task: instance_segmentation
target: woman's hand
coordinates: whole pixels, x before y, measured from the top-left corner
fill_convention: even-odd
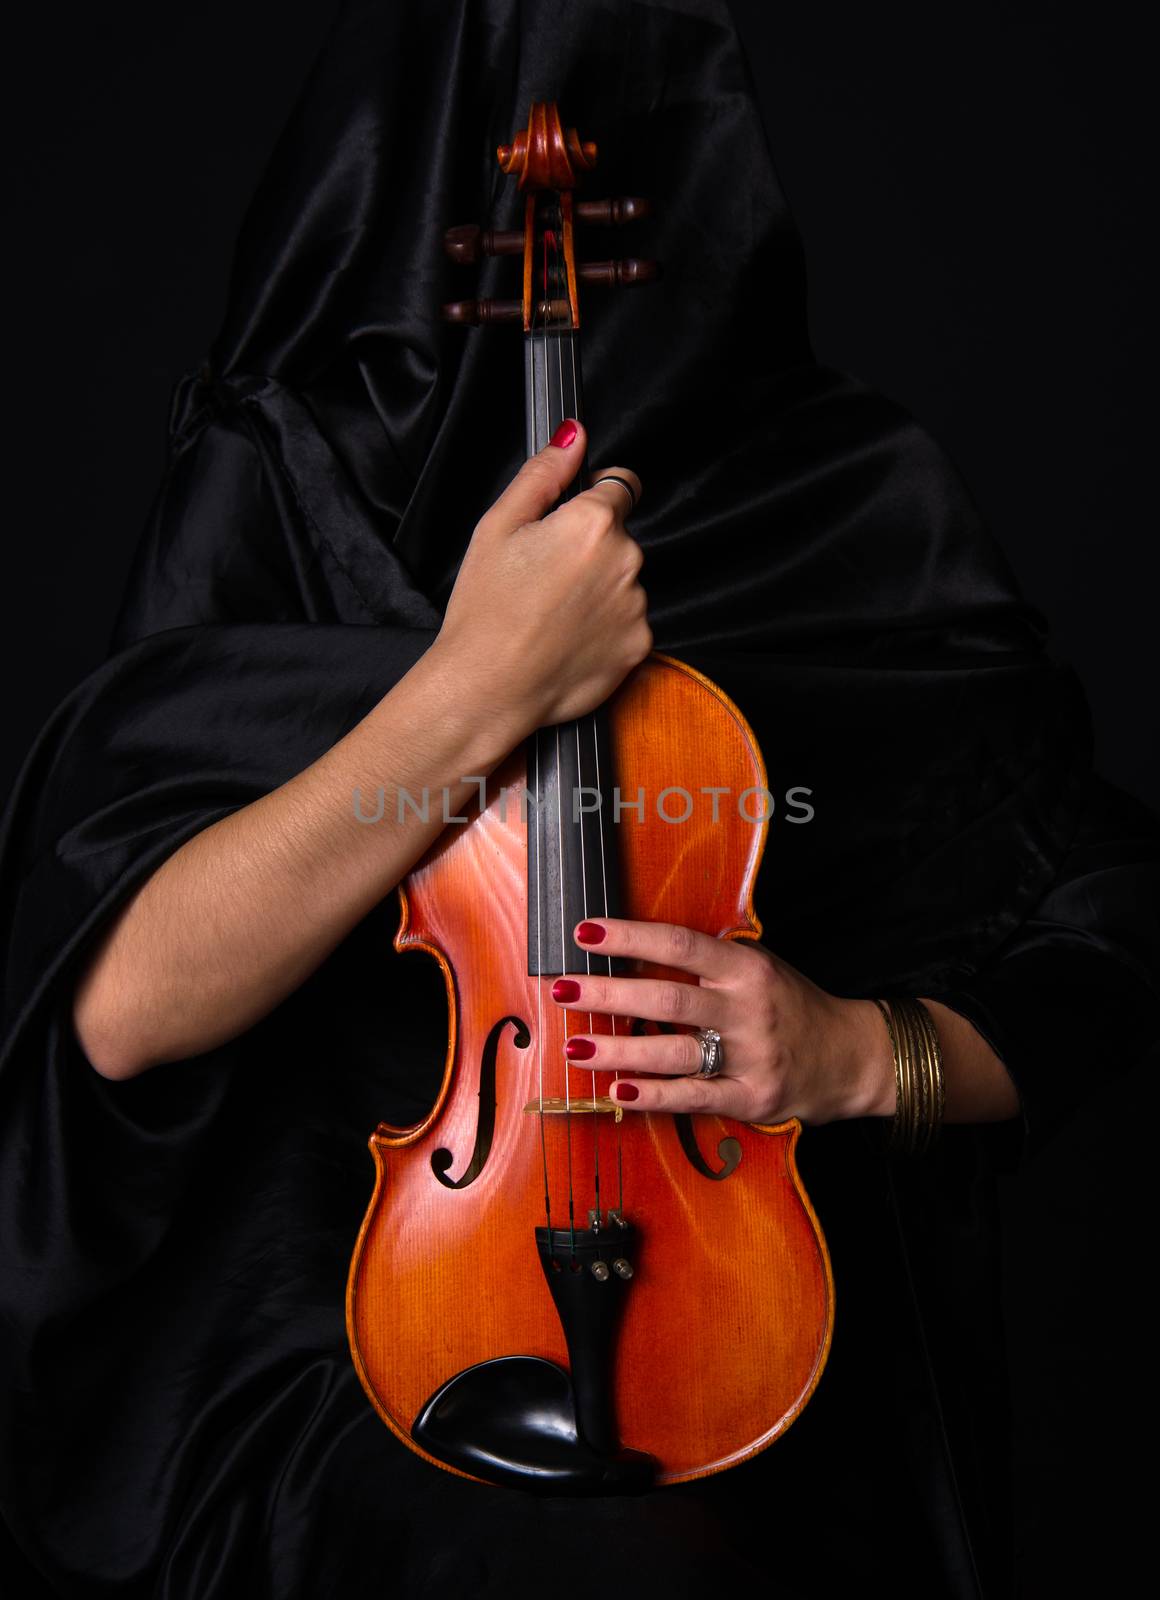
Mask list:
[[[614,482],[601,482],[551,511],[583,460],[585,435],[580,424],[568,421],[558,429],[553,442],[529,459],[475,529],[446,608],[444,623],[433,649],[451,657],[463,680],[485,689],[488,703],[511,713],[524,732],[585,714],[607,699],[652,647],[645,594],[638,580],[643,553],[624,528],[630,495]],[[604,468],[625,478],[640,496],[640,480],[629,468]]]
[[[554,984],[553,995],[582,1027],[589,1012],[715,1029],[723,1036],[723,1072],[709,1080],[696,1077],[702,1058],[698,1038],[683,1032],[633,1037],[577,1032],[569,1035],[566,1051],[573,1065],[619,1074],[610,1091],[618,1102],[639,1111],[708,1112],[753,1123],[779,1123],[793,1116],[808,1124],[861,1116],[893,1116],[895,1101],[893,1058],[884,1023],[873,1001],[842,999],[828,994],[759,944],[721,939],[669,924],[602,918],[579,924],[574,934],[580,947],[603,955],[631,957],[694,975],[696,983],[638,977],[570,976]]]

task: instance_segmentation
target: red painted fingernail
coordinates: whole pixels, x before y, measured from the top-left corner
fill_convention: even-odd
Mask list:
[[[607,930],[600,925],[589,921],[583,921],[577,928],[575,936],[578,942],[586,944],[599,944],[605,939]]]
[[[589,1060],[596,1054],[596,1045],[590,1040],[584,1038],[574,1037],[568,1039],[565,1045],[565,1054],[568,1059],[575,1060]]]
[[[578,983],[570,979],[560,978],[553,984],[551,993],[554,1000],[561,1002],[571,1002],[579,998],[580,992],[580,987]]]
[[[566,448],[572,444],[578,433],[578,425],[576,421],[570,418],[562,421],[550,439],[550,444],[559,448]]]
[[[630,1102],[639,1098],[639,1089],[631,1083],[619,1082],[614,1087],[615,1096],[620,1101]]]

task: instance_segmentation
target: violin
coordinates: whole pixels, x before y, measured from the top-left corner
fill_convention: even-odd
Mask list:
[[[430,1114],[411,1128],[380,1123],[370,1140],[377,1181],[351,1259],[346,1320],[353,1361],[372,1404],[401,1441],[430,1463],[468,1478],[548,1492],[613,1494],[697,1478],[745,1461],[782,1435],[813,1394],[830,1350],[835,1296],[827,1244],[794,1162],[800,1121],[751,1126],[708,1115],[624,1114],[594,1070],[564,1057],[570,1017],[546,992],[560,975],[622,972],[696,982],[674,969],[605,957],[575,945],[571,930],[590,915],[675,923],[729,940],[761,937],[752,899],[771,811],[763,757],[740,709],[707,678],[678,660],[654,652],[594,714],[538,730],[490,776],[463,824],[448,827],[401,884],[397,951],[425,950],[441,966],[450,1018],[443,1082]],[[521,323],[524,331],[527,453],[539,451],[565,417],[581,417],[580,285],[649,283],[659,270],[649,261],[576,262],[577,225],[618,226],[648,214],[644,200],[576,201],[574,186],[596,163],[597,147],[563,126],[555,103],[538,102],[498,161],[525,195],[523,231],[454,227],[445,238],[452,259],[472,263],[485,253],[523,255],[522,299],[457,301],[443,315],[457,324]],[[665,1024],[590,1014],[586,1032],[655,1032]],[[687,810],[688,800],[717,792],[720,802]],[[583,469],[565,497],[588,482]]]

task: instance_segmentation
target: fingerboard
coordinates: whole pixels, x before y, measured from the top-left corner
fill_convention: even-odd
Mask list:
[[[613,770],[606,714],[602,707],[591,715],[537,730],[527,741],[528,845],[528,970],[531,976],[613,971],[611,960],[581,950],[571,937],[575,924],[587,916],[619,916],[620,891],[614,820]],[[578,336],[572,329],[538,330],[526,336],[526,447],[529,456],[544,448],[564,418],[583,420]],[[561,498],[562,502],[582,491],[588,482],[587,457]],[[569,618],[566,626],[582,627],[583,618]]]

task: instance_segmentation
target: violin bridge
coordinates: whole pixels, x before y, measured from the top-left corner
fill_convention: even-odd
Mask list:
[[[606,1095],[595,1097],[572,1097],[569,1101],[562,1097],[538,1098],[529,1101],[523,1108],[526,1113],[549,1115],[588,1114],[612,1114],[618,1124],[623,1118],[623,1108]]]

